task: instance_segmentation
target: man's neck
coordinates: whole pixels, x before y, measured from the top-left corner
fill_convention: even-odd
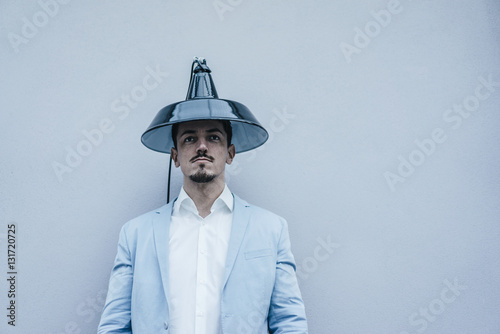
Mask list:
[[[224,190],[225,184],[224,178],[217,178],[210,182],[206,183],[198,183],[194,182],[188,178],[184,178],[184,183],[183,187],[188,196],[192,199],[197,209],[200,216],[204,218],[210,214],[212,205]]]

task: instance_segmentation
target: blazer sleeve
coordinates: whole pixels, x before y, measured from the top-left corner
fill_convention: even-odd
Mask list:
[[[106,301],[103,311],[98,329],[98,334],[127,333],[132,334],[131,323],[131,299],[133,275],[133,271],[130,250],[128,244],[126,233],[126,225],[124,225],[121,230],[119,238],[117,254],[111,274]]]
[[[282,218],[282,229],[278,245],[278,252],[276,264],[276,275],[274,287],[271,298],[269,314],[269,332],[273,334],[306,334],[308,331],[305,309],[299,288],[295,272],[296,268],[294,259],[291,250],[290,240],[286,221]]]

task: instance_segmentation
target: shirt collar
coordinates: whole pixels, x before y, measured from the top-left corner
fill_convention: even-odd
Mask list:
[[[198,211],[194,202],[185,191],[183,186],[174,204],[173,213],[175,214],[180,212],[181,208],[198,215]],[[214,202],[212,206],[211,211],[212,212],[221,208],[226,207],[231,213],[233,210],[234,198],[227,186],[226,183],[222,192],[219,196]]]

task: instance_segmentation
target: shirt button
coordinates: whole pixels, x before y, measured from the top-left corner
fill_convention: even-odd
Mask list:
[[[204,284],[207,282],[203,279],[199,281],[200,284]]]
[[[204,316],[204,312],[202,311],[198,311],[197,314],[198,317],[203,317]]]

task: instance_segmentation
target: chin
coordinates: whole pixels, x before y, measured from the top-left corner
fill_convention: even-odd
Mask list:
[[[208,174],[204,172],[198,172],[189,176],[190,180],[196,183],[208,183],[214,180],[216,176],[213,174]]]

